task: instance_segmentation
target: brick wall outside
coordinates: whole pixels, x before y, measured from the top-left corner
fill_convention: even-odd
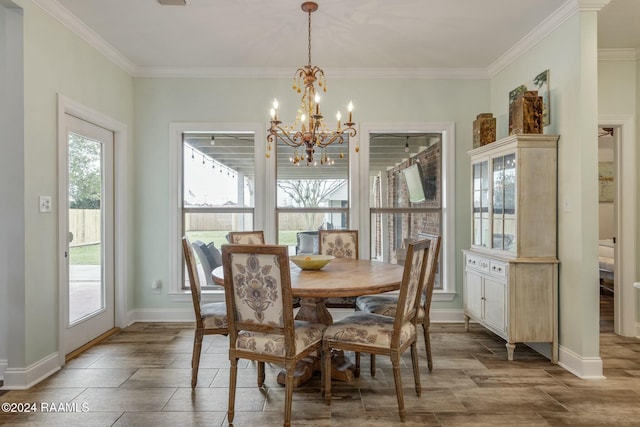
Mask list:
[[[441,208],[441,173],[442,157],[441,142],[429,147],[407,161],[403,162],[387,172],[388,188],[388,206],[395,208]],[[402,215],[401,220],[402,239],[415,238],[420,233],[441,234],[441,213],[424,212],[419,214],[409,213]],[[410,203],[407,188],[402,171],[413,164],[417,163],[421,169],[426,200],[418,203]],[[390,242],[395,242],[394,247],[399,247],[403,246],[403,240],[396,242],[396,218],[393,214],[387,216],[389,234],[387,237]],[[398,262],[397,252],[392,250],[390,262]]]

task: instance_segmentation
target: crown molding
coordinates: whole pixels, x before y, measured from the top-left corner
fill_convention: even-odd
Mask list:
[[[136,68],[135,64],[126,57],[105,40],[92,30],[85,24],[72,14],[56,0],[33,0],[33,2],[51,16],[56,19],[71,31],[85,41],[112,62],[121,68],[130,75],[134,74]]]
[[[488,67],[488,76],[493,77],[530,49],[549,34],[578,12],[598,12],[611,1],[609,0],[567,0],[564,4],[517,43],[508,50],[496,61]]]
[[[577,0],[578,4],[578,9],[581,11],[593,11],[598,12],[612,0]],[[576,0],[571,0],[574,1]]]
[[[582,0],[568,0],[564,4],[517,43],[505,52],[501,57],[488,67],[488,73],[490,77],[493,77],[503,70],[562,24],[579,10],[578,3]],[[594,1],[609,1],[607,0],[591,0]]]
[[[489,77],[486,69],[479,68],[357,68],[325,68],[325,74],[332,79],[365,79],[369,78],[374,79],[485,79]],[[290,78],[292,74],[291,68],[153,68],[139,68],[133,73],[134,77],[155,78],[280,78]]]
[[[608,60],[612,61],[616,60],[621,61],[635,61],[640,60],[640,50],[633,48],[623,48],[619,49],[598,49],[598,60],[606,61]]]

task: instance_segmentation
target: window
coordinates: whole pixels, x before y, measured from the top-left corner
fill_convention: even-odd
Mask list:
[[[407,246],[411,241],[420,239],[422,234],[442,234],[441,172],[442,166],[442,138],[440,133],[370,133],[369,157],[371,224],[371,258],[386,262],[404,264]],[[435,287],[442,290],[442,283],[437,273]]]
[[[278,243],[288,245],[291,254],[302,253],[317,253],[318,229],[349,229],[349,157],[348,136],[343,144],[334,143],[325,149],[317,148],[314,154],[314,163],[308,165],[304,158],[297,165],[292,162],[294,157],[304,151],[294,149],[279,140],[276,148],[276,176],[277,183],[276,200]]]
[[[229,231],[245,231],[254,229],[254,213],[256,180],[254,156],[254,134],[250,132],[186,132],[182,133],[182,234],[186,235],[194,246],[202,288],[220,289],[211,279],[211,270],[220,265],[220,246],[228,242],[226,236]],[[183,272],[182,289],[188,289],[188,279]]]
[[[170,193],[172,207],[171,254],[172,300],[188,302],[189,295],[185,294],[180,237],[186,233],[192,241],[199,240],[204,244],[213,242],[216,247],[225,242],[226,233],[231,230],[264,230],[266,242],[288,245],[291,254],[317,252],[317,237],[319,228],[359,229],[359,253],[361,257],[397,262],[401,260],[407,239],[419,237],[418,232],[439,232],[443,237],[437,289],[434,301],[450,301],[455,295],[455,244],[453,183],[455,179],[453,161],[455,148],[454,123],[434,124],[427,123],[387,125],[382,129],[373,129],[370,124],[362,124],[357,136],[326,148],[329,164],[319,164],[325,153],[318,148],[313,155],[318,164],[308,166],[303,159],[298,166],[291,162],[296,150],[279,141],[270,157],[266,157],[266,124],[174,123],[169,126],[173,142],[170,163],[170,175],[176,190]],[[388,147],[381,136],[396,133],[402,136]],[[440,148],[439,157],[426,159],[423,150]],[[205,294],[205,299],[212,301],[223,297],[218,289]],[[356,139],[364,140],[359,151],[355,151]],[[409,153],[403,151],[409,135]],[[204,176],[196,175],[199,167]]]

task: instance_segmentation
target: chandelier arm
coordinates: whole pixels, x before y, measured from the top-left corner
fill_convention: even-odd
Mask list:
[[[280,126],[278,125],[272,124],[267,137],[267,141],[273,143],[280,141],[291,147],[295,148],[300,147],[304,145],[303,137],[303,133],[301,131],[297,131],[293,136],[293,137]]]
[[[321,148],[325,148],[330,145],[337,142],[337,143],[342,144],[343,144],[344,140],[343,134],[339,134],[335,133],[336,134],[331,134],[321,135],[318,139],[316,146],[320,147]]]
[[[344,136],[345,132],[349,137],[356,137],[357,133],[356,129],[352,127],[342,129],[340,132],[335,131],[330,133],[326,133],[324,132],[319,134],[318,139],[316,145],[321,148],[325,148],[329,145],[336,142],[340,144],[344,143]]]

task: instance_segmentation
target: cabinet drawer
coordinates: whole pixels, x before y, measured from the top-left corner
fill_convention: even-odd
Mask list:
[[[466,260],[466,264],[467,268],[469,268],[487,273],[491,272],[490,271],[490,261],[485,258],[479,256],[471,255],[467,254]]]
[[[492,276],[499,277],[506,277],[507,268],[507,264],[500,262],[492,260],[489,263],[489,272]]]

